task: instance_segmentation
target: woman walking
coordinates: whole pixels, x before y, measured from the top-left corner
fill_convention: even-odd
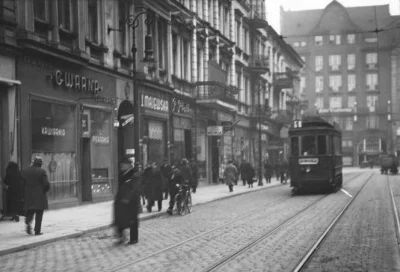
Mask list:
[[[4,181],[4,186],[6,190],[7,202],[7,213],[11,215],[13,220],[19,223],[19,217],[18,213],[22,210],[23,205],[24,191],[24,180],[22,176],[18,165],[16,162],[10,161],[7,166],[6,171],[6,175]]]

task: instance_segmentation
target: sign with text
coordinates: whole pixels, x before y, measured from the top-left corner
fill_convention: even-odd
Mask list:
[[[141,100],[141,106],[147,108],[154,110],[166,112],[170,111],[169,110],[169,105],[168,100],[163,99],[158,97],[154,97],[149,95],[142,95]]]
[[[208,126],[207,129],[207,135],[210,136],[219,136],[223,135],[223,127],[221,126]]]

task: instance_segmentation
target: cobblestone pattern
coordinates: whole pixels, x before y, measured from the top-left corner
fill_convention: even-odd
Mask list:
[[[323,243],[322,246],[307,265],[305,271],[395,271],[400,271],[399,252],[396,238],[394,217],[392,204],[386,176],[376,174],[372,180],[360,194],[350,207],[331,233]],[[400,179],[397,176],[397,183]]]
[[[331,222],[348,202],[350,197],[340,192],[328,196],[316,205],[312,207],[295,220],[289,223],[277,232],[266,238],[220,267],[215,271],[292,271],[303,257],[319,238]],[[354,194],[364,183],[366,179],[357,179],[350,183],[345,184],[345,188],[350,194]],[[342,270],[332,270],[336,272]]]
[[[7,255],[0,257],[1,268],[5,271],[26,271],[27,267],[32,271],[107,271],[124,263],[144,257],[194,236],[205,232],[239,217],[284,198],[290,198],[290,188],[285,186],[251,193],[195,207],[194,212],[183,217],[177,216],[166,216],[141,222],[139,232],[140,242],[134,246],[114,246],[114,232],[111,228],[78,238],[61,241],[32,249]],[[199,263],[207,264],[218,259],[220,245],[209,241],[210,237],[206,237],[202,242],[196,242],[197,249],[194,243],[184,244],[178,248],[176,255],[187,257],[185,262],[177,262],[176,266],[172,264],[173,255],[166,258],[153,258],[159,262],[164,261],[162,270],[157,270],[155,265],[143,266],[135,266],[134,271],[139,267],[143,271],[176,271],[176,267],[182,266],[184,271],[192,271],[193,265]],[[258,228],[265,227],[265,223],[248,227],[235,224],[227,228],[233,233],[226,232],[226,236],[244,238],[248,240],[248,235],[253,233]],[[269,218],[273,219],[282,210],[278,209],[266,209],[269,213],[264,219],[272,224],[273,220],[265,219]],[[207,251],[208,256],[203,259],[199,259],[198,251],[205,251],[205,245],[210,244],[214,247]],[[288,211],[293,208],[282,203],[278,207],[285,206]],[[357,174],[350,174],[345,177],[353,177]]]

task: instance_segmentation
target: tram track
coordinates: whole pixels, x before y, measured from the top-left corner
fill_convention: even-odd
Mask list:
[[[395,224],[396,232],[397,244],[400,245],[400,222],[398,214],[398,211],[394,196],[392,186],[391,187],[389,176],[387,175],[386,179],[387,181],[392,207]]]
[[[199,234],[165,248],[136,260],[125,263],[108,271],[119,271],[127,268],[131,266],[136,265],[156,256],[162,254],[185,244],[189,243],[194,240],[199,239],[207,235],[222,229],[233,224],[242,222],[248,218],[252,216],[257,215],[262,211],[282,203],[296,197],[297,196],[289,195],[287,197],[281,198],[274,202],[263,206],[262,207],[244,215],[242,215],[236,218],[218,226],[212,229]],[[349,177],[348,182],[356,179],[363,175],[360,173],[349,173],[348,175]],[[315,206],[312,203],[311,206]],[[325,196],[321,197],[324,198]]]

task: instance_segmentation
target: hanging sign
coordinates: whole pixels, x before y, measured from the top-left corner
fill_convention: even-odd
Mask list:
[[[210,136],[219,136],[223,135],[223,127],[221,126],[208,126],[207,129],[207,135]]]

